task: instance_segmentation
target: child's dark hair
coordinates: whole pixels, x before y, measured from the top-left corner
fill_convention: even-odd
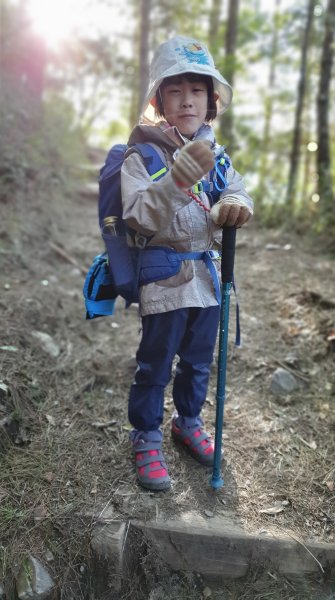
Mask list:
[[[167,85],[176,84],[180,84],[183,79],[186,79],[188,82],[193,83],[197,82],[205,84],[207,88],[208,100],[208,106],[205,121],[208,122],[213,121],[217,115],[217,107],[214,95],[214,86],[212,77],[195,73],[185,73],[180,75],[168,77],[163,80],[156,93],[156,103],[155,112],[158,117],[165,117],[162,99],[162,92]]]

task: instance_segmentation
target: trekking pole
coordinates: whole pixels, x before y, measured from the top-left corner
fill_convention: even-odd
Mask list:
[[[236,231],[235,226],[223,226],[222,231],[222,246],[221,269],[222,282],[221,287],[221,303],[220,312],[219,335],[218,371],[217,378],[216,409],[214,459],[212,477],[210,482],[213,489],[218,489],[222,487],[224,482],[221,476],[221,456],[225,393],[227,360],[230,294],[233,284],[233,276],[235,249]]]

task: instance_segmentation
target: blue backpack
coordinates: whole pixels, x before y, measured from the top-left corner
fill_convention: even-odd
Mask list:
[[[99,182],[99,197],[98,208],[100,229],[107,251],[95,257],[86,277],[83,290],[85,301],[87,320],[102,316],[113,315],[116,296],[124,298],[127,306],[138,301],[139,254],[146,244],[148,239],[129,228],[123,220],[121,192],[121,170],[126,151],[130,148],[125,144],[117,144],[110,149],[105,162],[100,171]],[[134,151],[140,153],[149,174],[153,181],[159,180],[168,170],[157,151],[149,144],[134,144]],[[111,235],[103,231],[104,219],[109,216],[115,216],[117,220],[117,235]],[[129,247],[127,241],[127,235],[132,238],[135,247]]]
[[[146,237],[128,227],[123,219],[121,192],[121,168],[129,146],[119,143],[111,148],[104,164],[100,171],[99,184],[99,222],[107,252],[96,256],[85,280],[83,291],[86,309],[86,318],[91,319],[101,316],[113,315],[116,296],[121,296],[126,302],[126,306],[139,301],[138,292],[140,285],[167,278],[178,273],[184,259],[203,259],[212,275],[218,301],[220,301],[220,290],[215,267],[212,263],[212,258],[216,258],[215,251],[179,253],[172,249],[152,246],[145,248],[151,237]],[[204,190],[208,195],[212,204],[218,200],[220,193],[226,186],[226,173],[230,163],[229,157],[224,153],[217,158],[210,182],[202,181],[193,187],[194,194]],[[148,143],[141,143],[130,147],[141,155],[148,173],[153,181],[157,181],[166,174],[168,168],[154,147]],[[103,232],[104,219],[109,216],[117,216],[117,236]],[[132,241],[130,246],[127,242],[127,238]]]

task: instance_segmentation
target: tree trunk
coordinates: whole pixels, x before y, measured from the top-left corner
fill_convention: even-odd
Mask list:
[[[141,0],[140,7],[140,48],[139,53],[140,57],[139,74],[139,86],[138,109],[138,116],[141,112],[143,103],[147,90],[149,79],[149,44],[150,22],[150,18],[151,0]]]
[[[312,138],[312,134],[313,112],[311,82],[309,77],[305,95],[306,103],[306,109],[304,115],[304,123],[303,130],[304,132],[302,141],[303,143],[303,154],[301,158],[302,166],[301,187],[301,191],[299,195],[299,210],[302,216],[306,214],[306,208],[309,204],[311,191],[315,185],[315,158],[314,153],[310,152],[307,147],[309,142]]]
[[[287,192],[286,205],[289,210],[293,208],[295,199],[298,170],[300,154],[301,124],[301,120],[303,109],[307,78],[306,77],[308,48],[310,35],[312,27],[313,17],[316,0],[309,0],[308,5],[308,10],[306,24],[303,37],[301,56],[300,77],[298,86],[297,99],[292,146],[291,150],[289,178]]]
[[[273,19],[273,34],[271,46],[270,65],[268,83],[268,93],[265,97],[264,116],[264,125],[259,176],[259,183],[257,193],[257,201],[258,205],[260,207],[267,192],[267,188],[266,183],[268,175],[268,156],[270,144],[270,135],[274,101],[273,98],[273,94],[275,85],[276,69],[278,50],[279,17],[280,16],[279,11],[281,0],[276,0],[275,12]]]
[[[320,198],[320,213],[322,216],[322,225],[327,226],[330,216],[333,224],[335,224],[334,197],[332,189],[331,166],[329,135],[329,125],[328,121],[329,111],[329,94],[334,50],[335,12],[335,0],[329,0],[325,16],[325,31],[321,58],[319,88],[317,99],[318,146],[317,157],[318,185],[318,191]]]
[[[233,86],[234,82],[235,68],[235,53],[237,41],[238,23],[239,0],[229,0],[227,25],[226,26],[225,53],[225,64],[224,75],[230,85]],[[233,114],[231,106],[227,113],[226,112],[220,120],[220,132],[222,140],[225,140],[231,152],[235,145],[233,131]]]
[[[219,44],[218,34],[219,34],[220,21],[222,5],[222,0],[212,0],[209,17],[209,48],[211,52],[215,62],[216,58]]]

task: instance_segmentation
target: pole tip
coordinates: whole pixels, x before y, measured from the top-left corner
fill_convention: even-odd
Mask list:
[[[224,486],[224,481],[221,477],[215,478],[212,477],[210,481],[211,486],[214,490],[219,489]]]

